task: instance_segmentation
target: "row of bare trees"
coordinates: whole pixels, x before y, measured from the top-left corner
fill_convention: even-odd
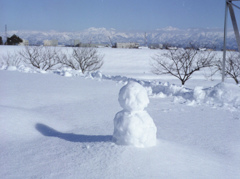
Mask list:
[[[179,49],[169,50],[162,54],[157,54],[152,57],[151,65],[151,69],[153,73],[159,75],[163,75],[167,74],[175,77],[179,79],[183,85],[191,78],[194,73],[208,67],[212,77],[212,75],[219,71],[222,72],[222,60],[216,58],[216,53],[213,51],[200,51],[195,48],[188,48],[186,49]],[[240,54],[236,52],[229,52],[226,60],[226,64],[225,75],[230,77],[234,79],[237,84],[239,84],[240,72]]]
[[[17,66],[22,63],[27,64],[34,67],[45,71],[58,69],[62,67],[68,67],[75,70],[81,70],[83,73],[91,71],[95,71],[101,68],[103,64],[103,56],[98,52],[96,48],[88,47],[74,47],[67,51],[67,49],[58,48],[41,46],[42,47],[32,46],[25,46],[25,48],[17,53],[9,53],[5,56],[2,57],[2,61],[7,65]],[[210,76],[211,76],[217,72],[222,70],[222,60],[216,58],[216,53],[213,51],[200,51],[190,47],[186,49],[177,49],[169,50],[162,54],[157,54],[152,58],[151,65],[153,74],[162,75],[169,74],[179,79],[183,85],[190,79],[194,73],[203,69],[204,68],[208,68],[211,73]],[[225,75],[233,79],[238,85],[240,81],[240,54],[236,52],[228,52],[226,60],[226,64]]]
[[[55,70],[64,67],[69,67],[75,70],[81,70],[83,74],[86,72],[95,71],[101,68],[103,64],[103,58],[104,56],[99,53],[96,48],[90,47],[74,47],[70,49],[70,51],[64,49],[64,51],[60,48],[41,46],[26,46],[23,50],[13,53],[9,53],[1,58],[5,64],[17,66],[21,63],[27,64],[36,68],[46,71],[51,70]]]

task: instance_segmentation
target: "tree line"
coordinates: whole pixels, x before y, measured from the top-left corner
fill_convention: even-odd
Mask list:
[[[103,55],[99,53],[97,49],[92,47],[72,47],[69,52],[69,48],[64,49],[56,47],[38,46],[25,46],[25,48],[17,52],[11,52],[4,56],[0,57],[0,63],[10,66],[14,66],[25,65],[45,71],[56,70],[60,69],[64,67],[70,68],[76,70],[81,70],[82,73],[90,72],[91,71],[95,71],[101,68],[103,64]]]

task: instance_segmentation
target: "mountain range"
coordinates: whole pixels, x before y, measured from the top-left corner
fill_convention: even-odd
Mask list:
[[[115,29],[97,28],[91,28],[77,32],[68,32],[46,31],[18,31],[16,30],[7,32],[8,36],[15,34],[21,38],[29,41],[29,44],[36,45],[42,45],[44,40],[50,40],[54,39],[58,40],[59,45],[74,45],[74,40],[78,40],[82,43],[106,44],[111,45],[117,42],[136,42],[141,45],[152,44],[154,43],[159,44],[168,44],[174,46],[178,46],[185,47],[189,45],[189,43],[202,47],[207,47],[211,48],[222,49],[223,43],[223,30],[218,28],[204,28],[180,29],[172,27],[168,27],[154,30],[150,32],[127,32],[119,31]],[[237,49],[237,46],[233,30],[229,30],[227,38],[227,49]],[[2,35],[6,33],[1,32]]]

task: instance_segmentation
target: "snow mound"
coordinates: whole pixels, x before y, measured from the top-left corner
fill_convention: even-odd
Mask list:
[[[147,106],[149,102],[147,92],[143,86],[136,82],[130,81],[120,89],[119,96],[118,100],[123,110],[117,113],[114,119],[114,127],[113,140],[116,144],[123,145],[132,145],[136,147],[150,147],[156,145],[156,137],[157,129],[152,119],[148,113],[144,110]]]
[[[173,96],[174,98],[174,102],[178,102],[183,103],[190,105],[195,104],[204,104],[209,105],[213,107],[225,107],[233,109],[237,109],[240,108],[240,88],[238,85],[230,83],[220,83],[212,87],[208,88],[204,88],[200,86],[196,86],[194,89],[190,89],[183,86],[179,86],[172,84],[166,83],[162,83],[160,82],[155,84],[152,82],[149,84],[145,82],[144,83],[145,88],[150,88],[150,90],[149,95],[153,97],[158,97]]]
[[[138,83],[131,81],[129,83],[122,88],[121,89],[119,93],[119,97],[118,100],[122,108],[129,111],[141,111],[145,109],[149,103],[149,100],[147,92],[143,86],[142,86]]]
[[[206,103],[213,104],[217,104],[221,106],[231,106],[236,108],[240,108],[240,88],[239,86],[235,84],[225,83],[220,83],[215,86],[211,88],[207,89],[205,89],[206,96],[205,99]]]
[[[205,99],[206,95],[206,93],[203,89],[203,87],[198,86],[196,87],[195,87],[193,92],[193,96],[196,101],[201,102]]]
[[[15,66],[7,66],[6,70],[11,71],[16,71],[17,69],[17,67]]]

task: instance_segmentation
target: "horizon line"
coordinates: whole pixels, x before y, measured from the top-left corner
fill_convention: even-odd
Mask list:
[[[97,27],[91,27],[84,29],[76,31],[66,30],[62,31],[64,30],[49,29],[51,30],[38,30],[20,29],[8,30],[7,32],[17,31],[21,31],[42,32],[56,32],[60,33],[69,32],[75,33],[77,32],[81,32],[93,29],[94,31],[94,29],[98,30],[103,29],[109,31],[124,32],[153,32],[163,30],[175,31],[180,30],[197,30],[195,29],[202,30],[222,30],[223,32],[224,28],[216,27],[199,27],[185,28],[181,28],[170,26],[166,26],[166,27],[154,29],[152,30],[119,30],[115,28]],[[229,28],[226,30],[230,31],[228,30],[232,31],[233,29],[234,28]],[[2,33],[4,32],[5,34],[5,31],[0,31]]]

